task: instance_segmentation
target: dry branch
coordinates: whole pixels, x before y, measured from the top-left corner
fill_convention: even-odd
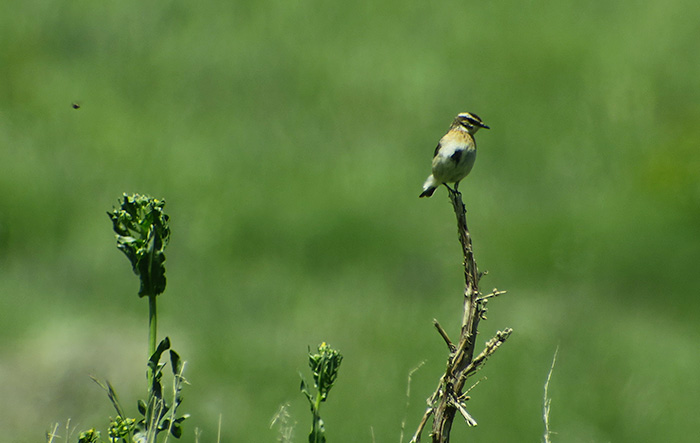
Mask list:
[[[431,416],[434,418],[430,435],[433,443],[448,443],[453,420],[458,411],[469,426],[477,426],[477,421],[467,412],[466,401],[470,399],[463,392],[467,378],[479,370],[485,362],[512,333],[510,328],[498,332],[486,345],[482,352],[475,357],[475,346],[479,321],[485,318],[487,301],[506,292],[495,289],[485,296],[479,292],[478,284],[482,274],[479,273],[473,253],[471,236],[467,226],[466,212],[461,193],[448,187],[449,195],[457,220],[459,238],[463,253],[465,285],[463,297],[463,313],[459,338],[456,346],[450,339],[446,332],[435,319],[434,325],[447,345],[450,352],[445,370],[434,393],[427,400],[428,406],[410,443],[420,442],[421,435]]]

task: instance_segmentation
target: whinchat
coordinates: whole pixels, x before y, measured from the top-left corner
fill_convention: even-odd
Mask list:
[[[476,143],[473,135],[481,128],[489,129],[476,114],[465,112],[457,115],[451,125],[448,131],[440,140],[435,150],[432,162],[432,173],[425,182],[420,197],[430,197],[439,186],[443,184],[449,188],[448,183],[454,183],[455,192],[460,181],[470,173],[476,158]]]

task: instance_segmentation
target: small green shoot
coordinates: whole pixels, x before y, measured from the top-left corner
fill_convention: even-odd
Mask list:
[[[309,349],[309,365],[313,375],[314,387],[316,390],[315,396],[310,390],[308,384],[301,373],[301,391],[306,397],[309,402],[313,419],[311,431],[309,435],[309,443],[326,443],[324,423],[320,415],[320,411],[321,403],[326,401],[329,392],[336,380],[339,368],[343,358],[339,351],[332,349],[329,345],[324,342],[318,348],[317,353],[312,353]]]

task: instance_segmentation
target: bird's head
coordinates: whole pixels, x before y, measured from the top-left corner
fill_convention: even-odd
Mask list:
[[[464,112],[457,115],[451,127],[462,127],[467,130],[470,134],[474,134],[481,128],[490,129],[489,126],[485,125],[480,118],[475,113]]]

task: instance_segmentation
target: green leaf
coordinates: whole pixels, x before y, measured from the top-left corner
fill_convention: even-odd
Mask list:
[[[143,400],[139,399],[137,403],[137,408],[140,414],[144,416],[146,415],[147,407],[146,403]]]
[[[309,390],[307,383],[303,376],[303,375],[300,374],[301,378],[301,383],[300,388],[301,392],[305,395],[309,402],[313,405],[313,397],[310,391]]]
[[[148,367],[155,373],[159,365],[160,360],[163,353],[170,348],[170,342],[169,337],[165,337],[159,344],[154,352],[151,356],[148,363]]]
[[[182,367],[182,362],[179,355],[173,350],[170,350],[171,369],[174,375],[178,375],[181,373]]]
[[[165,290],[166,283],[164,263],[165,259],[164,250],[170,239],[170,230],[168,225],[169,217],[163,213],[164,200],[138,194],[128,195],[124,193],[120,208],[107,213],[112,221],[117,240],[117,246],[127,257],[131,263],[133,272],[140,278],[141,284],[138,296],[159,295]]]
[[[182,433],[182,429],[179,423],[173,423],[173,425],[171,428],[171,433],[174,437],[179,439],[181,437]]]

